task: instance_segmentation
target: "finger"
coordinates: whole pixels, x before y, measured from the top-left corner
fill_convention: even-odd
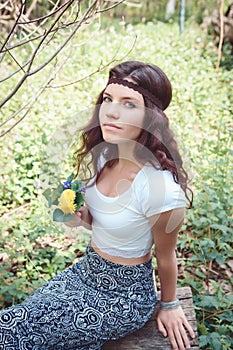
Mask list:
[[[191,337],[191,338],[195,338],[195,336],[196,338],[195,333],[189,322],[185,319],[184,324],[185,327],[189,333]]]
[[[161,319],[157,318],[157,324],[159,332],[165,337],[167,337],[167,333],[166,329],[163,324],[160,320]]]
[[[182,335],[186,346],[189,350],[190,346],[190,342],[188,338],[187,332],[187,330],[192,339],[196,338],[195,337],[195,334],[191,326],[187,321],[186,319],[184,323],[185,329],[183,329]]]
[[[184,347],[180,346],[178,347],[177,341],[177,337],[179,341],[179,335],[178,331],[176,337],[175,334],[175,330],[171,329],[169,331],[168,329],[168,334],[169,340],[171,344],[173,350],[184,350]],[[179,343],[181,343],[180,341]]]
[[[68,222],[64,222],[65,225],[72,228],[74,227],[72,224]]]
[[[176,334],[177,344],[178,342],[179,348],[180,349],[190,349],[190,343],[185,329],[182,324],[182,326],[178,329],[178,330]],[[185,344],[185,348],[184,346]]]
[[[86,211],[88,209],[84,206],[81,206],[78,210],[77,212],[81,213]]]

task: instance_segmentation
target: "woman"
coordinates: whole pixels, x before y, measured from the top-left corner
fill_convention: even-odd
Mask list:
[[[5,350],[10,346],[14,349],[64,349],[69,350],[100,349],[106,341],[122,337],[142,327],[152,315],[157,297],[154,289],[151,250],[154,242],[161,287],[161,300],[157,318],[158,328],[163,335],[169,337],[173,349],[189,349],[190,345],[187,333],[194,338],[194,332],[186,319],[176,295],[177,270],[175,250],[178,232],[182,224],[188,199],[187,175],[182,166],[182,162],[166,116],[163,111],[168,107],[172,95],[171,84],[163,71],[156,66],[134,61],[129,61],[116,66],[110,71],[108,83],[98,97],[92,119],[82,132],[80,148],[76,152],[78,171],[87,182],[86,205],[75,213],[71,221],[65,224],[71,227],[82,225],[92,230],[92,238],[84,256],[78,263],[67,269],[27,298],[22,304],[7,309],[0,314],[0,343]]]

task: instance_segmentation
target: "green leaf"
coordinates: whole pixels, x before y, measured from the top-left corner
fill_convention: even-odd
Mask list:
[[[57,188],[53,190],[51,189],[47,189],[42,193],[44,197],[45,197],[48,202],[48,206],[51,207],[51,205],[57,205],[58,203],[58,199],[60,196],[64,189],[64,188],[62,184],[59,184]]]
[[[199,338],[199,344],[200,348],[206,347],[209,343],[209,335],[201,335]]]
[[[42,194],[46,199],[48,203],[48,206],[51,207],[52,203],[52,196],[51,189],[46,189]]]
[[[57,201],[58,199],[61,195],[64,190],[64,186],[61,184],[59,184],[57,188],[53,191],[53,196],[57,198]],[[54,202],[53,204],[55,204]]]
[[[75,177],[76,176],[72,173],[67,179],[67,181],[72,182],[72,181]]]
[[[82,193],[78,192],[77,194],[76,192],[75,202],[76,206],[76,210],[78,210],[84,203],[84,197]]]
[[[212,342],[213,349],[218,350],[222,350],[222,343],[220,335],[216,332],[214,332],[210,334],[211,344]]]
[[[83,182],[80,180],[74,180],[76,181],[72,182],[71,187],[72,190],[76,192],[82,191],[81,190],[84,186]]]
[[[202,300],[202,303],[204,307],[208,307],[210,308],[215,307],[213,308],[219,309],[219,303],[216,297],[214,296],[204,296]]]
[[[67,222],[71,220],[72,216],[72,214],[64,214],[63,211],[58,208],[56,208],[53,213],[53,221],[58,222]]]
[[[217,224],[211,224],[210,227],[214,229],[219,230],[224,234],[228,234],[226,233],[228,232],[232,229],[231,228],[225,225]]]

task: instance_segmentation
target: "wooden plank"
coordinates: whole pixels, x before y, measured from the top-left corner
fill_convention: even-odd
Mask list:
[[[143,328],[123,338],[114,341],[110,341],[105,344],[102,349],[105,350],[168,350],[172,349],[168,338],[163,337],[159,332],[157,328],[156,319],[156,307],[155,311],[150,319]],[[181,303],[183,309],[186,316],[193,328],[195,332],[196,336],[192,341],[190,338],[191,348],[193,350],[199,350],[198,341],[196,322],[196,317],[193,305],[192,293],[189,287],[177,288],[177,296]],[[158,292],[158,299],[160,296]]]

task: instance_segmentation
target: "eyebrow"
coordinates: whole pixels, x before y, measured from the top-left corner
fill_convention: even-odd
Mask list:
[[[120,99],[125,100],[130,100],[135,101],[139,103],[142,101],[139,101],[139,99],[135,97],[136,98],[129,96],[125,96]],[[104,91],[103,95],[108,95],[106,96],[111,97],[113,96],[109,93]]]

